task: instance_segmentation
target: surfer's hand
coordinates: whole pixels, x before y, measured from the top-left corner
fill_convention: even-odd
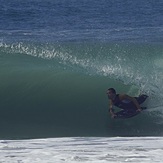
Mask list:
[[[142,111],[142,109],[138,109],[135,111],[140,112]]]
[[[116,114],[112,114],[111,117],[114,118],[117,116]]]

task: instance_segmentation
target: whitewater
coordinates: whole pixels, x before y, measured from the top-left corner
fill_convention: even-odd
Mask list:
[[[72,138],[55,138],[31,140],[10,140],[0,141],[0,162],[10,162],[14,163],[19,162],[27,163],[31,162],[35,163],[39,162],[48,163],[54,163],[52,162],[62,163],[67,162],[65,163],[75,162],[73,163],[82,162],[94,162],[98,163],[113,162],[149,162],[163,162],[162,152],[163,154],[163,141],[162,137],[136,137],[130,138],[118,137],[110,138],[94,137],[90,138],[82,137]]]

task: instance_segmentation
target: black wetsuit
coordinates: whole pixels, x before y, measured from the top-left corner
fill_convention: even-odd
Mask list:
[[[113,101],[112,99],[113,105],[114,105],[127,111],[128,112],[132,112],[137,110],[136,106],[135,105],[132,101],[128,100],[123,100],[121,101],[119,97],[119,95],[118,93]],[[138,97],[134,97],[137,101],[140,105],[141,104],[145,101],[148,96],[146,95],[142,95]]]

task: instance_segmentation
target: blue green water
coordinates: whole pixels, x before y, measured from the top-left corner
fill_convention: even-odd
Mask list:
[[[30,1],[7,1],[1,1],[0,18],[0,82],[0,138],[29,138],[67,136],[163,136],[162,112],[163,106],[162,100],[163,96],[162,80],[163,76],[163,48],[162,43],[163,37],[162,9],[163,5],[162,1],[155,2],[151,1],[101,1],[92,0],[77,1],[73,0],[51,1],[53,0],[43,1],[36,0]],[[125,93],[135,96],[142,92],[150,96],[145,104],[149,109],[141,114],[131,119],[120,121],[111,119],[108,113],[108,100],[106,94],[106,90],[110,87],[114,87],[118,93]]]

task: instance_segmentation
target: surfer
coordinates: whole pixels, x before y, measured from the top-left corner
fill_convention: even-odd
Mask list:
[[[124,94],[116,94],[116,92],[114,88],[110,88],[107,90],[107,94],[110,102],[109,112],[110,111],[112,118],[115,118],[117,116],[115,112],[114,114],[113,106],[116,106],[120,108],[125,110],[126,112],[131,113],[129,114],[136,112],[134,111],[141,112],[142,108],[141,110],[140,104],[144,102],[148,96],[146,95],[141,95],[138,97],[132,97],[128,95]]]

